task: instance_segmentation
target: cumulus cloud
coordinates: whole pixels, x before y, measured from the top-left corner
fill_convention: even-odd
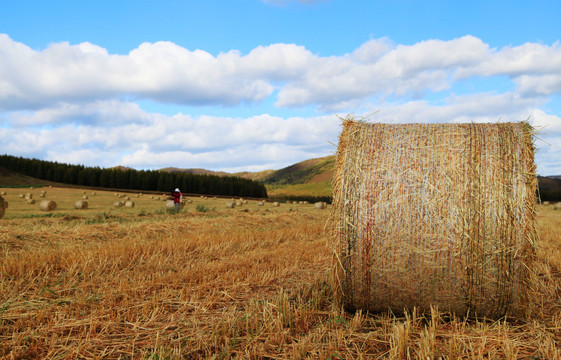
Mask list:
[[[408,122],[485,122],[529,120],[543,130],[542,136],[547,143],[538,143],[539,172],[552,174],[558,167],[561,118],[543,109],[561,90],[561,50],[559,45],[528,44],[493,49],[480,39],[469,35],[450,40],[428,40],[409,45],[396,44],[386,38],[368,40],[349,54],[321,56],[295,44],[274,44],[256,47],[246,54],[233,50],[214,55],[202,50],[190,50],[169,42],[144,43],[126,54],[111,54],[105,49],[92,43],[56,43],[37,51],[0,33],[0,152],[90,165],[113,166],[119,164],[142,168],[160,168],[165,166],[200,167],[222,170],[258,170],[281,167],[308,158],[332,154],[340,128],[336,113],[381,111],[372,117],[372,121],[395,123]],[[146,112],[134,101],[148,99],[161,103],[231,106],[260,102],[270,98],[281,108],[314,107],[320,111],[315,116],[299,117],[295,116],[279,117],[263,113],[245,117],[194,116],[181,113],[166,115]],[[455,94],[454,84],[472,79],[503,77],[513,85],[508,89],[480,89],[470,94]],[[438,102],[433,99],[428,95],[438,94]]]

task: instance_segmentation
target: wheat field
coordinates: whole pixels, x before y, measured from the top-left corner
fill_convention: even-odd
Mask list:
[[[136,204],[134,208],[114,208],[115,193],[77,189],[46,188],[42,189],[4,189],[9,206],[0,226],[0,358],[5,359],[407,359],[561,359],[561,274],[561,211],[554,211],[551,206],[539,206],[539,225],[538,260],[535,271],[535,308],[531,319],[504,319],[497,321],[458,318],[434,309],[427,315],[413,310],[400,317],[389,314],[346,313],[333,304],[327,221],[331,210],[317,210],[313,205],[283,204],[277,208],[268,203],[262,206],[251,200],[240,208],[226,209],[224,199],[195,197],[179,214],[167,213],[164,200],[151,199],[148,195],[128,194]],[[18,194],[32,193],[39,202],[39,190],[47,190],[46,198],[57,201],[58,209],[52,212],[40,212],[38,204],[27,204]],[[89,209],[74,210],[73,203],[88,195]]]

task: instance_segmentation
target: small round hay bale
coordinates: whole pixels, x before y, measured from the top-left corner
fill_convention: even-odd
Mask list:
[[[55,201],[49,200],[42,200],[40,204],[40,210],[43,211],[52,211],[56,210],[57,206],[57,204]]]
[[[249,202],[247,200],[243,200],[242,202],[243,204],[247,204]]]
[[[75,202],[75,209],[87,209],[88,207],[88,202],[86,201],[80,200]]]
[[[88,198],[88,196],[87,195],[83,195],[82,199],[85,200],[89,199]]]
[[[273,202],[272,206],[275,207],[279,207],[280,205],[280,203],[278,202]]]
[[[243,204],[244,203],[240,201],[236,201],[235,204],[236,206],[241,207]]]
[[[7,207],[7,203],[0,195],[0,219],[4,218],[5,210]]]
[[[131,201],[129,200],[125,202],[124,206],[128,208],[134,208],[135,204],[134,201]]]
[[[327,203],[325,202],[316,202],[314,205],[315,208],[318,209],[326,209],[327,207]]]
[[[149,199],[154,199],[154,197],[155,196],[151,195],[150,194]]]
[[[96,192],[92,192],[91,195],[94,196],[96,195]]]
[[[34,187],[30,187],[30,190],[34,190]]]
[[[26,193],[24,198],[27,200],[32,199],[33,195],[30,193]]]
[[[166,208],[169,209],[174,209],[175,207],[174,201],[172,200],[166,200]]]
[[[128,196],[123,197],[125,198],[125,201],[129,201],[132,199]]]
[[[191,204],[192,202],[192,200],[191,199],[187,199],[187,203]]]
[[[558,203],[554,204],[553,209],[556,210],[561,210],[561,202],[556,202]]]
[[[86,194],[86,191],[82,191],[82,194]]]
[[[114,202],[114,207],[119,208],[123,206],[124,204],[125,203],[121,201],[118,201]]]
[[[46,197],[46,194],[42,193],[38,195],[40,196],[38,197],[42,198]]]
[[[0,195],[5,196],[6,194],[5,190],[4,192],[3,190],[0,194]]]
[[[139,198],[139,195],[137,194],[136,193],[135,198]]]
[[[229,202],[226,202],[226,208],[235,208],[236,204],[236,202],[231,201],[227,201]]]
[[[17,195],[20,197],[18,198],[25,198],[25,196],[26,195],[22,194]]]
[[[27,204],[32,204],[33,206],[36,202],[36,200],[32,199],[28,199],[26,200]]]
[[[155,200],[160,200],[160,197],[156,197]]]
[[[259,206],[264,206],[264,202],[260,201],[256,204]]]

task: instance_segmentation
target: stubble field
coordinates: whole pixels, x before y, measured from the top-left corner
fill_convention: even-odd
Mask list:
[[[402,317],[384,314],[346,313],[333,304],[330,269],[331,261],[326,224],[331,210],[316,210],[312,205],[290,204],[257,206],[257,201],[250,201],[240,208],[226,209],[224,199],[194,197],[179,215],[166,212],[164,201],[128,194],[135,203],[135,208],[113,208],[117,199],[113,192],[87,191],[76,189],[45,188],[41,189],[4,189],[9,206],[0,226],[0,357],[7,359],[191,359],[206,358],[303,359],[308,358],[331,359],[561,359],[561,276],[561,212],[540,204],[535,290],[535,307],[531,319],[490,321],[458,318],[437,311],[422,315],[413,310]],[[50,213],[40,212],[38,204],[28,204],[17,195],[31,193],[39,201],[40,190],[47,190],[46,198],[57,201],[58,209]],[[88,196],[89,210],[74,210],[74,202]]]

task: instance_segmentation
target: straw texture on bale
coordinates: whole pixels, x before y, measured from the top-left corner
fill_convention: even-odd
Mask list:
[[[40,204],[40,210],[43,211],[52,211],[56,210],[57,206],[57,204],[55,201],[49,200],[42,200]]]
[[[363,309],[373,312],[390,310],[397,313],[415,308],[429,313],[431,305],[454,314],[498,318],[506,314],[516,317],[526,317],[531,306],[529,279],[535,252],[537,178],[535,174],[533,129],[528,123],[466,124],[372,124],[347,118],[343,120],[343,128],[339,141],[334,182],[333,213],[334,286],[337,300],[348,310]]]
[[[87,209],[88,207],[88,203],[89,202],[80,200],[75,202],[75,209]]]

